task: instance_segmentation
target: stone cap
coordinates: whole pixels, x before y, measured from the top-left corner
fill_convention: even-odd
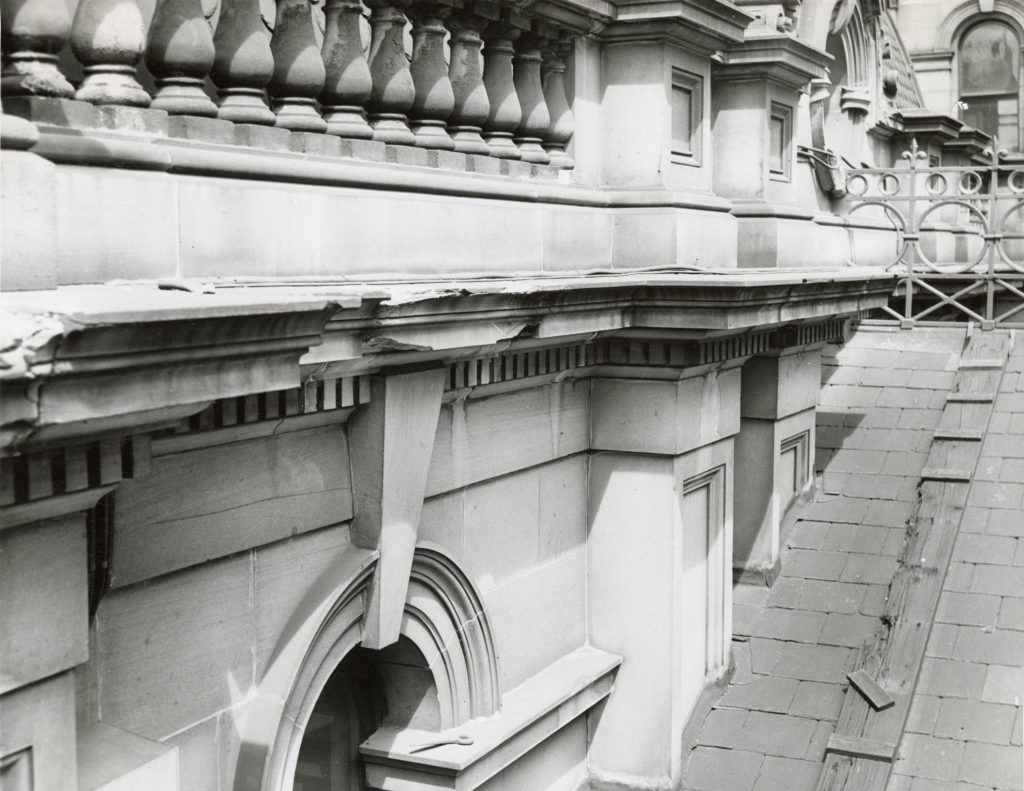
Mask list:
[[[834,60],[832,56],[791,36],[780,34],[753,35],[728,47],[722,54],[722,61],[713,66],[713,76],[714,80],[743,80],[758,79],[770,81],[795,89],[800,88],[812,79],[826,77],[828,64]]]
[[[745,28],[753,21],[753,17],[725,0],[623,0],[617,4],[615,21],[607,26],[600,36],[606,42],[635,41],[665,41],[694,52],[707,55],[742,40]]]

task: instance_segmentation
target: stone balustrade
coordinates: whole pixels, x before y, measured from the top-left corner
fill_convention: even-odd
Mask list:
[[[12,0],[3,14],[3,95],[75,99],[99,106],[151,107],[175,116],[197,116],[233,122],[494,157],[570,169],[574,160],[565,152],[575,125],[563,75],[575,47],[573,33],[490,0],[318,0],[276,0],[276,18],[269,20],[257,0],[220,0],[218,11],[209,17],[200,0],[157,0],[148,28],[136,0],[79,0],[72,19],[63,0]],[[68,46],[82,67],[82,78],[62,73],[58,56]],[[153,81],[138,77],[142,62]]]

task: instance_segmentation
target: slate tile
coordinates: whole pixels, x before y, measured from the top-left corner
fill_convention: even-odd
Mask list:
[[[1003,598],[996,623],[997,628],[1013,630],[1024,631],[1024,598]]]
[[[820,548],[829,551],[846,552],[879,553],[884,546],[890,532],[890,528],[879,526],[866,526],[832,525],[828,529]]]
[[[802,758],[810,745],[817,721],[810,719],[781,714],[754,711],[749,714],[738,735],[739,741],[738,748],[770,755],[794,758]]]
[[[1005,666],[993,665],[987,667],[982,690],[980,690],[980,699],[987,702],[1012,704],[1019,706],[1024,703],[1024,666]]]
[[[755,628],[755,634],[760,637],[774,638],[779,640],[812,643],[816,642],[825,624],[826,617],[825,613],[810,611],[776,608],[766,608],[763,613]]]
[[[992,631],[975,627],[961,627],[953,658],[974,662],[1014,666],[1020,665],[1024,666],[1024,632],[997,629]]]
[[[1018,789],[1024,787],[1024,764],[1021,759],[1019,746],[999,746],[974,742],[966,744],[960,769],[960,779],[981,785],[1003,789]]]
[[[765,759],[753,791],[802,791],[802,789],[813,789],[820,771],[820,765],[814,762],[768,755]]]
[[[876,633],[881,623],[877,617],[871,617],[858,614],[829,613],[819,639],[819,644],[858,648]]]
[[[800,684],[797,680],[770,676],[760,676],[748,684],[731,684],[718,703],[722,707],[781,713],[787,713]]]
[[[833,528],[831,523],[805,520],[801,519],[795,526],[787,541],[788,546],[797,548],[812,549],[822,548],[828,534]]]
[[[1007,565],[1011,564],[1016,547],[1016,538],[1004,536],[985,535],[961,532],[957,538],[952,558],[956,560],[978,564]]]
[[[891,581],[897,565],[896,559],[890,556],[855,553],[850,553],[839,579],[845,582],[852,582],[870,584],[883,584],[888,585]]]
[[[952,624],[942,623],[934,623],[926,648],[926,656],[947,659],[953,658],[960,627]]]
[[[830,580],[838,580],[847,560],[846,553],[831,552],[819,550],[812,550],[792,549],[784,556],[783,563],[787,575],[807,579]]]
[[[1012,706],[951,698],[942,700],[939,713],[933,733],[936,737],[956,739],[962,741],[980,741],[995,744],[1008,745],[1014,728],[1016,708]]]
[[[933,732],[939,713],[940,705],[943,699],[936,696],[915,694],[912,701],[905,730],[909,732],[929,735]]]
[[[1000,597],[996,596],[948,591],[944,591],[940,598],[936,618],[939,622],[973,626],[984,626],[994,624],[998,615],[1001,603]]]
[[[987,666],[984,664],[925,657],[917,688],[918,693],[960,698],[977,699],[985,683]]]
[[[940,780],[955,781],[959,777],[960,765],[965,745],[961,742],[916,734],[908,733],[904,735],[894,767],[894,771],[914,777],[922,777]]]
[[[852,651],[847,648],[797,643],[785,643],[774,669],[774,674],[784,677],[810,681],[837,682],[841,681],[852,664]]]
[[[810,681],[801,681],[789,708],[789,713],[796,716],[827,720],[837,720],[842,706],[844,695],[844,687],[837,683],[825,683]]]
[[[1005,596],[1019,596],[1024,589],[1024,568],[1016,567],[1004,567],[987,565],[983,566],[974,566],[970,587],[971,592],[991,594]]]
[[[691,752],[684,775],[684,787],[693,791],[721,791],[721,789],[735,789],[735,791],[749,791],[753,789],[764,755],[745,751],[715,748],[701,745]]]

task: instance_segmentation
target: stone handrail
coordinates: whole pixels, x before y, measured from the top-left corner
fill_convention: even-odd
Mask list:
[[[575,163],[565,150],[573,134],[572,112],[563,76],[574,47],[573,32],[488,0],[365,0],[327,0],[321,11],[317,0],[277,0],[274,20],[261,16],[259,0],[222,0],[215,27],[198,0],[158,0],[148,31],[136,0],[80,0],[72,20],[63,0],[13,0],[2,19],[4,96],[71,98],[98,106],[152,107],[174,116],[189,116],[426,148],[497,157],[568,169]],[[58,55],[67,43],[82,67],[83,80],[75,87],[60,70]],[[137,78],[136,66],[143,59],[156,84],[151,96]],[[362,42],[361,17],[369,19],[369,47]],[[407,29],[411,29],[411,53],[406,46]],[[318,47],[317,26],[324,32]]]

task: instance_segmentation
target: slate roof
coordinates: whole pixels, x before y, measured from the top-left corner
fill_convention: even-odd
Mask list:
[[[955,375],[966,334],[965,328],[901,330],[863,326],[845,346],[828,348],[824,359],[822,401],[818,411],[816,468],[820,476],[817,500],[804,508],[784,544],[782,574],[772,587],[737,586],[734,592],[735,672],[728,687],[707,716],[685,770],[683,787],[695,791],[813,791],[818,785],[825,748],[843,705],[847,673],[854,667],[860,647],[878,631],[930,445]],[[1021,706],[1024,689],[1024,337],[1009,358],[975,475],[892,777],[888,791],[1022,789]]]

